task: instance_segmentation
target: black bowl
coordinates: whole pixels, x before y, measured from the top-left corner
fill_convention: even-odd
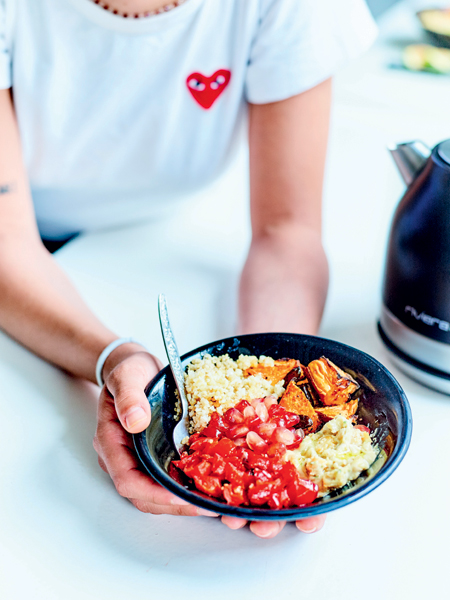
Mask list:
[[[359,381],[362,388],[358,411],[358,422],[368,426],[373,433],[374,440],[381,451],[375,465],[354,482],[307,506],[277,510],[258,508],[234,507],[182,486],[168,475],[169,464],[177,455],[173,444],[172,435],[174,426],[175,384],[169,367],[164,368],[151,382],[146,391],[152,410],[151,425],[143,432],[133,436],[137,453],[144,467],[155,480],[173,493],[195,505],[223,515],[229,515],[250,520],[295,520],[313,516],[343,507],[361,498],[376,488],[392,474],[401,462],[409,446],[412,430],[412,418],[408,400],[399,384],[386,368],[373,358],[363,352],[335,341],[306,335],[275,333],[267,333],[228,338],[209,344],[183,355],[181,359],[184,368],[192,359],[208,354],[217,356],[227,354],[235,359],[241,354],[269,356],[275,358],[289,357],[299,359],[304,365],[324,355]]]

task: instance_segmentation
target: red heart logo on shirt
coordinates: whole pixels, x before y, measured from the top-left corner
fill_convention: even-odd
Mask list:
[[[231,77],[231,72],[226,69],[220,69],[209,77],[205,76],[200,73],[196,72],[189,75],[186,81],[188,89],[198,104],[205,109],[209,109],[211,107],[227,86]]]

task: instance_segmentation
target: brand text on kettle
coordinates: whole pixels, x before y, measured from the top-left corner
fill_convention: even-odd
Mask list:
[[[410,313],[416,320],[420,320],[427,325],[432,326],[436,325],[442,330],[447,332],[450,331],[450,323],[430,316],[423,312],[419,313],[415,308],[410,306],[405,306],[405,312]]]

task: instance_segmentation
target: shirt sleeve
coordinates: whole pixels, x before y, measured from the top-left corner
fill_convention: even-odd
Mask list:
[[[364,0],[261,0],[259,25],[253,43],[247,70],[246,83],[246,97],[249,102],[257,104],[279,101],[295,95],[315,86],[332,75],[343,64],[368,49],[377,36],[377,27]]]
[[[7,29],[6,0],[0,0],[0,89],[6,89],[11,87],[11,56],[8,42]]]

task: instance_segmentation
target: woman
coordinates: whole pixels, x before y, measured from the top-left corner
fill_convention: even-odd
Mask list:
[[[110,474],[119,493],[144,512],[189,515],[204,514],[160,487],[138,470],[129,434],[146,429],[151,415],[143,389],[161,367],[159,360],[137,343],[121,340],[92,314],[48,251],[79,233],[151,217],[163,210],[173,210],[183,190],[196,188],[219,174],[233,152],[243,124],[249,121],[252,241],[240,282],[240,333],[286,330],[314,334],[319,326],[327,291],[328,271],[321,240],[321,197],[329,118],[332,73],[344,61],[366,48],[373,40],[375,28],[363,0],[186,0],[163,6],[160,0],[4,0],[0,1],[0,327],[30,350],[74,375],[95,382],[97,369],[102,384],[95,444],[101,467]],[[250,528],[259,537],[274,537],[284,523],[251,523]],[[296,523],[301,531],[312,532],[323,526],[321,517]],[[223,523],[236,530],[246,522],[223,516]]]

